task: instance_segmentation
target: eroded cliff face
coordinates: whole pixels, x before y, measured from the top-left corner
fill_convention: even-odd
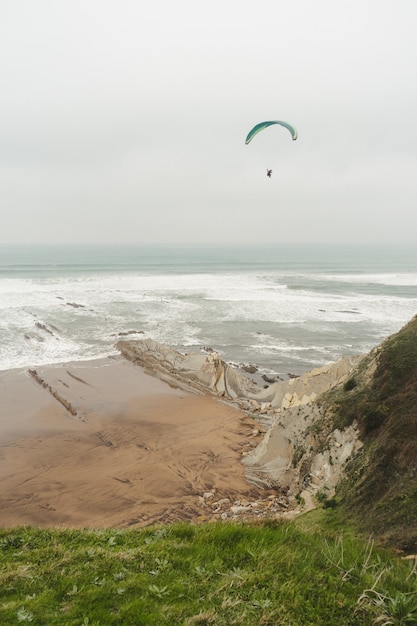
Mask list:
[[[284,490],[294,497],[294,502],[304,503],[305,507],[313,506],[312,493],[323,489],[326,497],[330,497],[343,472],[346,461],[361,448],[358,431],[354,424],[343,430],[333,429],[327,410],[319,401],[321,396],[336,386],[344,384],[361,361],[362,357],[344,358],[337,362],[315,369],[296,378],[277,382],[264,389],[259,388],[253,381],[223,361],[217,353],[205,354],[192,353],[184,355],[167,346],[149,339],[134,341],[121,341],[117,345],[122,355],[172,384],[211,393],[231,402],[260,421],[267,430],[261,443],[242,460],[246,466],[248,479],[255,484]]]
[[[331,421],[322,406],[314,401],[298,406],[282,410],[273,420],[262,442],[243,461],[247,468],[248,479],[255,484],[284,489],[290,495],[296,498],[302,508],[314,508],[315,502],[314,495],[320,490],[326,499],[333,497],[336,486],[344,473],[346,463],[362,446],[359,436],[359,432],[354,424],[342,430],[333,429]]]

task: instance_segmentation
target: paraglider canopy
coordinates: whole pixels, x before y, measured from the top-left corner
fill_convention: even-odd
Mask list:
[[[245,144],[248,144],[253,138],[257,134],[264,129],[272,125],[280,125],[286,128],[290,131],[293,140],[296,140],[298,136],[298,132],[296,128],[292,125],[284,121],[280,121],[276,120],[277,121],[267,121],[259,123],[253,127],[246,137]]]

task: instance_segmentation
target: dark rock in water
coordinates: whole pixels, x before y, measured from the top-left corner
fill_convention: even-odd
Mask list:
[[[144,334],[144,331],[140,330],[130,330],[128,331],[119,331],[121,332],[111,334],[112,337],[119,337],[128,336],[134,334]]]
[[[351,310],[342,310],[336,311],[340,313],[355,314],[360,314],[360,313],[357,309],[353,309]]]
[[[244,372],[252,374],[256,373],[258,370],[258,368],[256,366],[252,365],[248,365],[242,364],[240,367]]]
[[[205,346],[202,349],[203,352],[210,354],[214,352],[213,348]]]
[[[80,304],[72,302],[66,302],[66,305],[69,306],[76,308],[85,308],[85,305]]]
[[[264,373],[261,377],[266,383],[271,384],[272,384],[278,381],[279,380],[283,380],[278,376],[271,377],[265,374]]]
[[[288,378],[292,379],[299,378],[299,375],[290,373],[288,373]]]
[[[53,335],[52,329],[51,331],[45,324],[39,322],[35,322],[35,326],[39,329],[44,331],[51,335]]]

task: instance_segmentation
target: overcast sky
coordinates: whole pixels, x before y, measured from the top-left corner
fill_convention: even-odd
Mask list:
[[[0,243],[177,242],[230,243],[265,242],[417,242],[417,0],[266,0],[262,2],[225,0],[200,3],[195,0],[162,0],[155,2],[127,0],[0,0]],[[298,127],[299,139],[293,142],[287,130],[278,126],[267,129],[246,146],[243,140],[253,125],[268,118],[286,120]],[[271,179],[266,178],[266,167],[274,169]]]

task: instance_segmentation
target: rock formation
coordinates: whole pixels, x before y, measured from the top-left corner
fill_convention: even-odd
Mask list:
[[[143,366],[146,370],[178,385],[191,386],[200,391],[207,391],[235,404],[268,427],[265,437],[255,450],[244,458],[249,480],[258,486],[284,488],[294,496],[299,495],[299,501],[312,505],[309,493],[325,488],[330,496],[339,479],[346,461],[361,445],[354,425],[342,432],[338,430],[327,432],[324,426],[322,410],[316,401],[323,393],[345,382],[362,357],[344,358],[335,363],[315,369],[296,378],[275,382],[265,389],[261,389],[250,379],[223,361],[217,353],[201,354],[196,353],[182,354],[165,345],[149,339],[135,341],[119,341],[117,346],[124,357]]]

